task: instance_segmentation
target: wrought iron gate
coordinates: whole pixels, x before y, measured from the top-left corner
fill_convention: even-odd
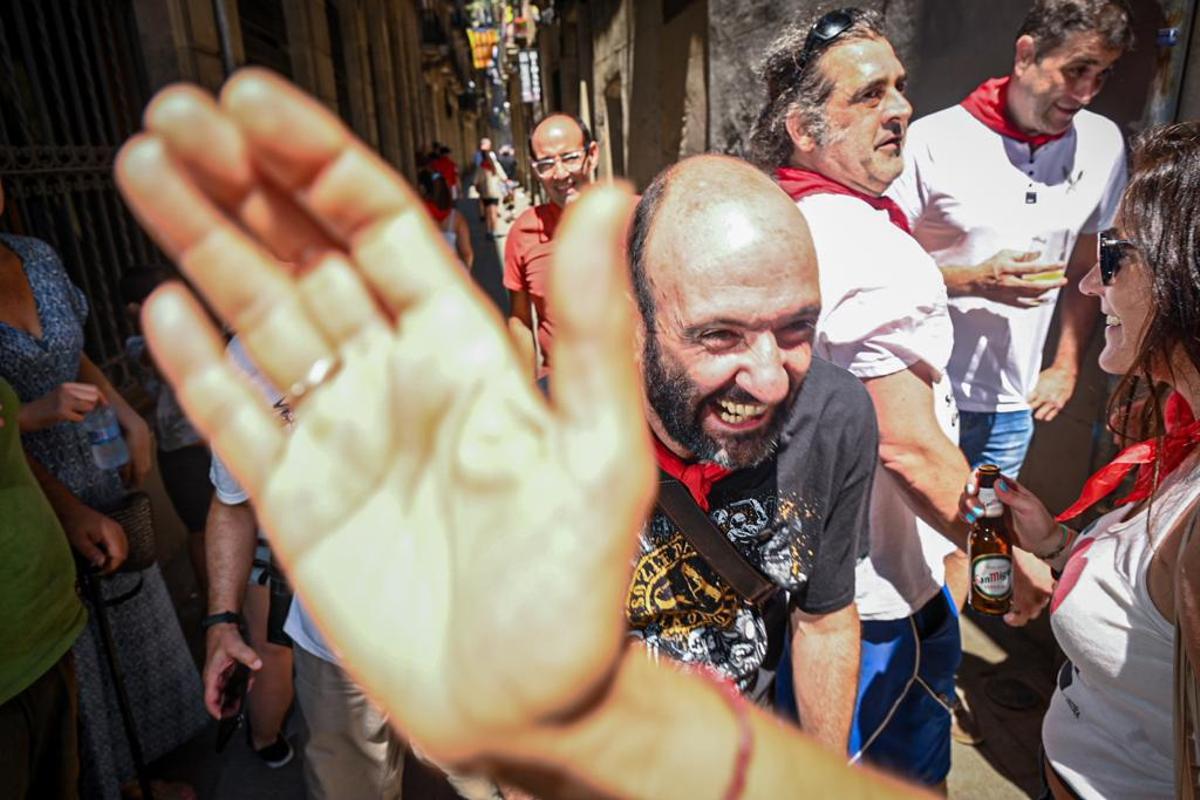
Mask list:
[[[164,258],[137,226],[114,187],[112,164],[119,145],[137,129],[146,94],[130,0],[5,0],[0,3],[0,175],[7,207],[0,228],[49,241],[62,257],[72,280],[85,291],[91,307],[86,332],[88,354],[120,382],[127,377],[122,355],[124,338],[132,331],[117,292],[119,277],[132,266],[163,262]]]

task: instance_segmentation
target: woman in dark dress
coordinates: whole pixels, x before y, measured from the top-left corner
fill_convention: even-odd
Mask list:
[[[115,508],[126,494],[121,474],[96,467],[81,420],[97,403],[106,402],[116,413],[131,454],[124,478],[136,486],[150,469],[152,444],[148,427],[83,352],[83,325],[87,315],[86,298],[70,281],[57,254],[48,244],[32,238],[0,234],[0,375],[12,385],[23,404],[19,421],[26,451],[87,505],[102,512]],[[141,589],[128,600],[109,609],[110,618],[145,757],[152,761],[195,736],[205,725],[201,686],[157,564],[141,572],[106,578],[103,591],[108,598],[124,595],[141,582]],[[74,647],[80,689],[82,796],[107,800],[119,797],[121,784],[135,776],[110,679],[104,666],[94,614]],[[184,787],[173,796],[186,798],[191,792]]]

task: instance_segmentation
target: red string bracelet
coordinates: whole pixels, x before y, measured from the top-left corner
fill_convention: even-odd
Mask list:
[[[754,747],[753,729],[747,707],[747,702],[734,683],[712,670],[708,672],[715,681],[723,697],[735,716],[739,727],[739,738],[733,771],[727,788],[723,796],[724,800],[740,800],[744,791],[750,762]]]

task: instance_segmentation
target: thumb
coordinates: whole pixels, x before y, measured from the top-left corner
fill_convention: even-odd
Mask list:
[[[107,555],[101,550],[85,531],[76,535],[71,537],[71,541],[77,551],[87,562],[96,567],[103,567],[107,559]]]
[[[257,671],[262,668],[262,663],[257,653],[242,640],[240,638],[236,641],[230,642],[227,649],[228,655],[235,660],[247,666],[252,670]]]
[[[556,241],[550,289],[550,304],[555,310],[553,399],[560,414],[574,421],[594,420],[598,414],[618,413],[629,420],[642,418],[640,383],[634,361],[633,329],[634,323],[629,280],[624,258],[623,237],[632,209],[630,192],[624,187],[597,186],[584,193],[568,210]]]

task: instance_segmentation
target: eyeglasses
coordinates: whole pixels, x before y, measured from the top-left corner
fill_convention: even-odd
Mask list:
[[[843,34],[854,25],[855,19],[849,9],[839,9],[825,14],[812,26],[806,38],[804,46],[798,59],[797,65],[801,70],[805,66],[817,48],[826,46]]]
[[[1098,238],[1098,261],[1103,285],[1111,285],[1121,267],[1127,251],[1135,247],[1133,241],[1115,238],[1112,231],[1101,232]]]
[[[540,176],[547,177],[553,174],[557,166],[560,162],[565,170],[571,173],[577,173],[581,171],[588,151],[584,148],[550,157],[538,159],[532,162],[532,166]]]

